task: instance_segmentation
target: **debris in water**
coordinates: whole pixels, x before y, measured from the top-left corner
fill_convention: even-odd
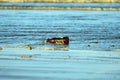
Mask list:
[[[50,38],[49,40],[49,38],[44,41],[46,43],[56,44],[63,45],[69,45],[69,37],[65,36],[67,37],[60,37]]]
[[[31,55],[24,55],[19,57],[23,58],[21,59],[26,59],[34,57]]]

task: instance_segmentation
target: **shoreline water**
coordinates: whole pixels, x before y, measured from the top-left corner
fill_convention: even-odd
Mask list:
[[[29,46],[25,45],[27,46],[6,46],[0,47],[0,51],[4,50],[5,49],[15,49],[13,50],[18,49],[32,50],[40,50],[53,51],[68,51],[72,50],[81,51],[95,51],[108,52],[120,52],[120,49],[116,48],[118,49],[108,50],[96,50],[90,49],[92,50],[87,49],[81,50],[83,49],[72,49],[67,47],[57,48],[53,47],[39,46]]]
[[[1,33],[0,40],[0,71],[1,69],[0,75],[0,79],[5,80],[16,80],[20,79],[25,80],[77,80],[101,80],[120,80],[119,71],[120,73],[120,44],[119,31],[120,33],[119,17],[120,17],[119,13],[120,13],[119,11],[105,11],[101,12],[97,11],[62,11],[49,11],[45,10],[41,11],[37,10],[28,10],[30,11],[24,10],[1,10],[0,17],[0,24],[1,22],[0,29],[0,35]],[[54,37],[56,36],[69,36],[70,40],[70,44],[68,50],[56,50],[52,47],[55,47],[48,44],[43,44],[43,41],[48,38]],[[97,48],[97,50],[102,50],[100,51],[96,51]],[[46,48],[47,46],[51,48]],[[69,75],[74,75],[72,76]],[[78,75],[83,75],[81,76]]]
[[[47,3],[45,2],[49,3],[47,2],[58,3],[69,3],[71,2],[76,3],[74,2],[83,3],[81,2],[88,3],[92,3],[92,2],[96,3],[100,2],[98,3],[119,3],[120,1],[118,0],[4,0],[0,1],[1,2],[33,2],[37,3],[38,2],[42,2]]]
[[[91,11],[89,10],[94,11],[120,11],[120,8],[119,3],[0,3],[0,10],[82,10]]]
[[[90,11],[88,10],[95,11],[120,11],[120,8],[99,8],[85,7],[27,7],[13,6],[9,6],[11,7],[5,6],[0,6],[0,10],[83,10]]]
[[[0,45],[1,47],[6,46],[24,46],[29,45],[34,47],[35,46],[44,46],[45,44],[45,47],[54,47],[54,46],[47,44],[44,43],[44,40],[49,38],[56,37],[64,36],[68,36],[70,39],[69,49],[90,50],[103,50],[108,51],[118,49],[120,49],[120,44],[117,44],[120,42],[119,35],[120,28],[119,27],[119,11],[84,11],[62,10],[59,11],[55,10],[48,10],[50,11],[44,10],[40,10],[42,11],[36,10],[1,10],[1,21],[0,30],[1,34],[0,38]]]
[[[1,54],[0,59],[1,67],[0,65],[1,73],[1,77],[0,79],[5,80],[16,80],[20,79],[25,80],[41,80],[39,79],[48,80],[55,80],[53,79],[60,80],[70,80],[68,79],[75,80],[80,80],[84,79],[89,80],[87,79],[96,80],[100,79],[105,80],[105,79],[109,80],[111,77],[111,80],[118,80],[120,79],[119,74],[120,59],[119,54],[118,52],[106,51],[95,51],[77,50],[63,51],[39,50],[34,50],[20,49],[6,48],[8,49],[3,49],[0,53]],[[74,77],[68,76],[70,75],[74,75]],[[86,75],[84,76],[77,76],[79,75]]]

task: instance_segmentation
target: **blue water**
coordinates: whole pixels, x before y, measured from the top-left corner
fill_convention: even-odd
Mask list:
[[[39,7],[37,6],[42,7],[46,7],[44,6],[49,7],[91,7],[95,8],[93,7],[104,8],[120,8],[120,3],[66,3],[68,4],[64,3],[0,3],[0,6],[23,6],[30,7],[31,6],[36,7],[34,6]]]
[[[0,45],[3,49],[4,50],[0,50],[0,80],[120,80],[120,54],[119,50],[117,51],[113,51],[116,49],[120,49],[120,15],[120,11],[83,11],[67,10],[69,11],[61,10],[60,11],[54,10],[19,10],[0,10]],[[22,48],[13,48],[13,46],[19,46],[30,45],[36,47],[48,46],[51,44],[44,44],[43,41],[48,38],[55,37],[57,36],[68,36],[70,39],[69,49],[68,51],[58,50],[42,50],[38,48],[33,48],[35,49],[30,50]],[[33,56],[30,58],[23,58],[20,56]],[[3,46],[12,46],[8,48],[7,48]],[[93,51],[95,50],[102,50],[100,51]]]
[[[120,52],[102,51],[98,51],[82,50],[78,50],[60,51],[40,50],[35,49],[31,50],[23,49],[18,49],[14,48],[6,49],[5,48],[1,51],[0,52],[0,80],[41,80],[120,80]],[[32,57],[33,58],[28,58],[26,59],[20,57],[22,56],[27,56],[25,55],[31,55]]]
[[[0,46],[16,46],[20,45],[22,46],[27,45],[38,46],[42,46],[44,45],[43,41],[48,38],[59,36],[68,36],[70,39],[69,49],[91,50],[110,50],[119,49],[120,47],[120,15],[120,11],[75,11],[70,10],[68,11],[64,11],[45,10],[39,11],[33,10],[35,11],[29,10],[0,10]]]

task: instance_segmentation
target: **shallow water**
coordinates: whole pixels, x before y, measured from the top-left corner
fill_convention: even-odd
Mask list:
[[[59,36],[68,36],[70,39],[69,49],[74,49],[93,50],[110,50],[119,49],[120,47],[120,37],[120,19],[119,21],[120,15],[120,11],[75,11],[70,10],[68,11],[63,11],[65,10],[60,11],[56,11],[52,10],[47,11],[45,10],[39,11],[33,10],[35,11],[29,10],[1,10],[0,13],[0,46],[16,46],[20,45],[22,46],[27,45],[38,46],[42,46],[44,45],[43,41],[48,38]]]
[[[120,8],[120,4],[118,3],[66,3],[68,4],[64,3],[0,3],[0,6],[27,6],[25,7],[29,6],[27,7],[32,6],[33,7],[37,6],[44,7],[44,6],[49,7],[93,7],[106,8]]]
[[[120,53],[119,52],[101,51],[80,50],[59,51],[43,50],[35,49],[33,50],[21,49],[10,48],[6,49],[3,49],[0,53],[0,79],[3,80],[34,80],[32,79],[41,80],[39,79],[46,80],[119,80],[120,78],[120,57]],[[21,58],[21,56],[29,56],[29,55],[33,57],[31,58]]]
[[[120,52],[109,51],[111,50],[119,49],[120,47],[120,19],[119,21],[120,16],[120,12],[118,11],[113,11],[115,12],[109,11],[56,11],[52,10],[48,11],[44,10],[40,11],[33,10],[35,11],[29,10],[0,10],[0,45],[3,49],[4,50],[0,50],[0,80],[55,80],[120,80]],[[51,45],[49,44],[45,44],[43,43],[44,39],[53,37],[57,37],[55,36],[69,36],[70,40],[69,49],[68,51],[60,50],[42,50],[38,48],[33,49],[31,50],[20,48],[5,48],[3,47],[9,46],[13,47],[15,46],[19,46],[30,45],[36,47],[43,47]],[[22,56],[33,56],[29,58],[22,58]],[[93,50],[103,50],[101,51],[91,51]],[[104,51],[104,50],[108,50],[108,51]]]

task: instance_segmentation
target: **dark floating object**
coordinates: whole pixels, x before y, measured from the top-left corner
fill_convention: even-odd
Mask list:
[[[69,45],[69,37],[65,36],[66,37],[60,37],[50,38],[49,40],[49,38],[44,41],[46,43],[56,44],[61,45]]]

